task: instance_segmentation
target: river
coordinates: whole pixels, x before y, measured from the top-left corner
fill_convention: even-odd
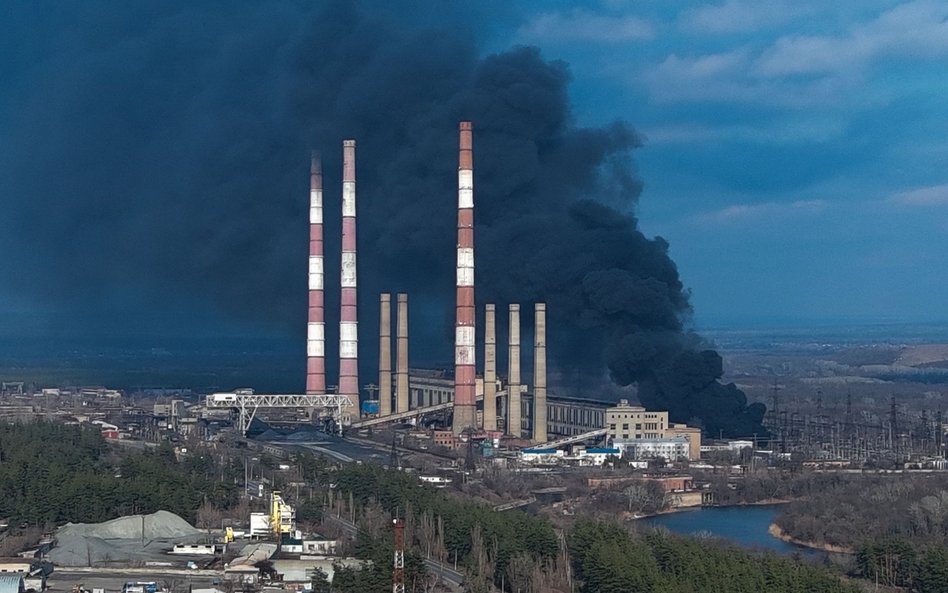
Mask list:
[[[776,552],[783,554],[801,554],[808,557],[819,558],[825,556],[825,552],[788,543],[772,536],[768,532],[768,528],[780,511],[780,505],[709,507],[659,515],[641,519],[644,524],[663,527],[673,532],[685,535],[709,535],[735,543],[745,547]]]

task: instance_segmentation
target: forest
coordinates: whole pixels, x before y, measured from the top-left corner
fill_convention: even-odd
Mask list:
[[[44,527],[70,522],[98,522],[128,514],[149,513],[164,509],[173,512],[193,523],[202,504],[225,508],[235,504],[239,493],[229,469],[222,481],[221,470],[210,457],[195,455],[178,462],[172,447],[166,444],[151,450],[112,452],[97,430],[47,422],[36,422],[27,424],[0,424],[0,517],[6,518],[11,525]]]
[[[790,537],[807,542],[845,547],[855,551],[855,575],[883,585],[904,587],[925,593],[948,592],[948,477],[942,474],[896,475],[861,475],[827,474],[820,479],[820,488],[814,488],[806,497],[788,504],[775,521]]]
[[[359,557],[378,560],[372,566],[391,556],[391,517],[397,514],[406,520],[406,539],[411,546],[406,577],[407,591],[429,591],[422,558],[431,557],[451,563],[456,558],[466,577],[466,592],[487,593],[497,587],[523,593],[550,593],[576,591],[584,593],[688,593],[706,591],[789,593],[848,593],[862,590],[856,585],[846,583],[839,574],[827,568],[776,555],[750,552],[714,540],[680,537],[659,531],[633,533],[614,523],[580,518],[561,531],[547,519],[517,511],[497,513],[487,507],[422,484],[409,474],[370,465],[350,465],[321,476],[334,481],[333,511],[355,518],[360,530],[356,542]],[[332,590],[342,593],[390,591],[389,573],[371,567],[362,571],[344,569]]]

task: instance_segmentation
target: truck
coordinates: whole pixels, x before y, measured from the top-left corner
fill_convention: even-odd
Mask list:
[[[129,581],[124,584],[122,591],[124,593],[158,593],[160,589],[155,581]]]

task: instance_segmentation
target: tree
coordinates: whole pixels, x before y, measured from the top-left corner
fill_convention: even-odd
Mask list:
[[[268,560],[261,560],[254,563],[254,567],[257,568],[261,576],[271,580],[276,579],[278,575],[272,561]]]
[[[319,567],[314,567],[311,580],[312,586],[312,593],[332,593],[332,585],[329,579],[328,574]]]
[[[205,500],[205,501],[198,509],[196,513],[196,519],[195,526],[202,529],[210,530],[214,528],[220,528],[222,524],[223,512]]]

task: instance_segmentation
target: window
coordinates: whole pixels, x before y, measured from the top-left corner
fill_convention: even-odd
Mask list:
[[[642,429],[642,425],[641,423],[637,423],[635,426],[636,430],[640,430]]]
[[[622,429],[627,431],[629,429],[629,425],[628,423],[624,423],[622,426]]]

